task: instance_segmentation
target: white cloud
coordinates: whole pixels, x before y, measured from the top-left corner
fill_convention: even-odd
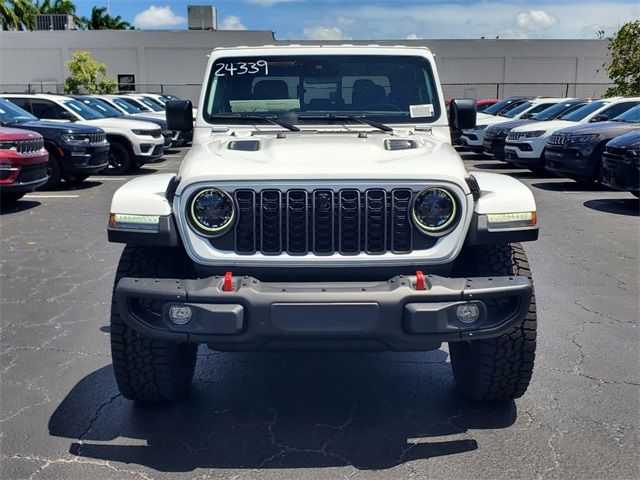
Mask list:
[[[352,18],[340,15],[336,18],[336,22],[341,25],[345,25],[347,26],[355,24],[355,20]]]
[[[418,39],[418,36],[414,33],[412,33],[406,36],[407,41],[408,40],[414,40]]]
[[[344,36],[340,28],[336,27],[330,28],[332,27],[314,26],[315,27],[304,28],[303,33],[305,38],[313,40],[337,40],[350,39]]]
[[[249,0],[250,5],[251,4],[258,5],[264,7],[270,7],[276,4],[281,3],[287,3],[293,0]]]
[[[176,15],[169,6],[162,7],[154,6],[153,5],[136,15],[134,19],[134,25],[139,28],[163,28],[181,25],[186,23],[187,19],[184,17]]]
[[[219,26],[219,30],[246,30],[247,28],[241,21],[241,20],[238,16],[230,15],[225,17]]]
[[[557,22],[557,18],[544,10],[531,10],[528,12],[523,12],[516,15],[516,22],[518,26],[529,30],[548,29]]]

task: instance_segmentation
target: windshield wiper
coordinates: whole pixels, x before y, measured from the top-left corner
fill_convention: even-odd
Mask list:
[[[281,120],[259,115],[237,114],[214,114],[209,116],[212,118],[229,119],[233,119],[237,118],[249,120],[262,120],[272,124],[280,126],[291,131],[298,132],[301,130],[296,126]]]
[[[320,118],[324,119],[335,120],[347,120],[359,122],[373,127],[386,132],[390,132],[393,131],[393,128],[385,124],[368,119],[364,116],[357,115],[331,114],[312,114],[310,115],[299,115],[298,118],[309,119]]]

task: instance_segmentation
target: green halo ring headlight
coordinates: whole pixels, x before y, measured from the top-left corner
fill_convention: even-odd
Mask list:
[[[453,194],[443,188],[435,187],[431,187],[424,190],[417,195],[414,200],[412,210],[412,218],[416,226],[422,231],[427,234],[440,234],[450,229],[454,224],[458,216],[458,209],[457,202]]]
[[[233,199],[228,193],[216,188],[207,188],[199,191],[192,196],[188,205],[189,219],[194,228],[205,235],[210,236],[219,236],[225,233],[233,224],[235,220],[235,205]]]

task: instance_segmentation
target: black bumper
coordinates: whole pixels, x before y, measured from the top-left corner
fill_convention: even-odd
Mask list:
[[[88,146],[64,146],[63,150],[62,167],[65,173],[89,175],[101,171],[108,167],[109,144],[94,147]]]
[[[426,290],[416,290],[416,276],[397,276],[385,282],[264,283],[252,277],[233,277],[233,291],[224,291],[224,278],[212,277],[196,280],[123,278],[118,283],[115,293],[120,315],[128,325],[148,337],[185,342],[206,343],[217,350],[230,351],[299,348],[357,348],[419,351],[437,348],[441,342],[461,341],[498,336],[523,320],[528,310],[532,289],[531,281],[526,277],[456,278],[425,276]],[[480,316],[474,323],[462,323],[456,313],[458,305],[469,303],[479,306]],[[168,313],[172,306],[190,306],[192,313],[191,321],[180,326],[170,321]]]
[[[483,144],[483,152],[484,154],[500,158],[504,158],[505,154],[504,148],[505,144],[505,138],[489,137],[490,138],[485,137]]]
[[[616,155],[606,152],[603,154],[602,175],[601,182],[605,185],[612,188],[636,193],[640,193],[640,158],[631,156],[631,154],[623,155]]]
[[[44,163],[22,166],[18,175],[14,181],[10,183],[0,183],[0,192],[8,194],[18,194],[31,192],[47,182],[48,177],[47,170],[47,162]]]
[[[546,170],[560,176],[566,177],[581,181],[587,181],[594,180],[599,160],[595,155],[586,155],[580,150],[571,148],[561,149],[547,147],[545,150],[545,166]]]

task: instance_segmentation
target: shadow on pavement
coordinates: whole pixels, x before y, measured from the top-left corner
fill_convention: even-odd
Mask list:
[[[438,351],[412,354],[280,353],[230,354],[213,352],[200,355],[191,396],[184,401],[167,406],[137,405],[118,394],[110,365],[96,371],[81,380],[69,393],[49,419],[50,435],[72,439],[69,452],[80,457],[142,465],[165,472],[185,472],[200,468],[228,469],[353,467],[364,470],[387,469],[409,461],[472,451],[479,448],[471,430],[505,428],[516,422],[515,402],[500,406],[475,404],[462,400],[454,390],[446,352]]]
[[[637,198],[623,199],[615,199],[595,199],[586,201],[583,205],[588,208],[602,212],[630,216],[640,216],[640,202]]]
[[[588,183],[569,181],[563,181],[559,182],[551,182],[535,183],[531,186],[544,190],[551,191],[564,191],[577,192],[602,191],[609,190],[598,183],[594,182]]]
[[[65,182],[60,182],[56,188],[50,191],[60,192],[71,191],[85,190],[96,187],[102,185],[102,182],[90,180],[85,180],[79,183],[63,181]]]
[[[15,201],[8,201],[0,198],[0,214],[4,215],[22,212],[41,205],[40,202],[30,200],[22,199]]]

